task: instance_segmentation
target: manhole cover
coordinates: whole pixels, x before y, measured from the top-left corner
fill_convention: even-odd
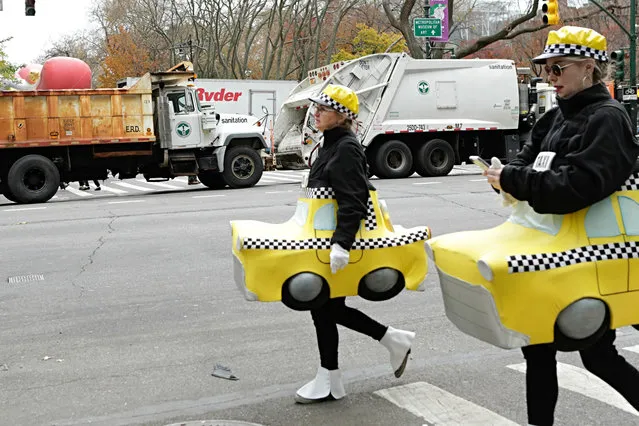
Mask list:
[[[256,423],[242,421],[230,420],[203,420],[201,421],[192,421],[176,423],[171,424],[165,426],[264,426]]]
[[[43,281],[45,277],[41,274],[29,274],[31,275],[13,276],[8,278],[8,283],[10,284],[25,283],[37,281]]]

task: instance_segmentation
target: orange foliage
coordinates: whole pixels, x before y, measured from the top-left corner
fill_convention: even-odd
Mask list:
[[[107,38],[107,53],[102,65],[102,73],[98,78],[98,85],[101,87],[116,87],[117,80],[127,77],[137,77],[155,69],[156,65],[150,58],[149,52],[133,40],[131,33],[122,27],[119,27],[118,32],[112,35]]]

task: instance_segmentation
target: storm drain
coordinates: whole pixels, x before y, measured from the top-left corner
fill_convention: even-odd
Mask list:
[[[30,275],[13,276],[8,278],[8,283],[11,284],[17,284],[33,282],[38,281],[43,281],[45,277],[41,274],[28,274]]]

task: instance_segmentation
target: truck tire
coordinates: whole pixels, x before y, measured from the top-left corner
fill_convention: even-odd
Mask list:
[[[221,173],[217,172],[207,171],[203,171],[198,174],[199,181],[206,186],[211,189],[221,189],[225,187],[226,183]]]
[[[58,190],[60,183],[60,176],[59,171],[53,162],[49,159],[40,155],[28,155],[17,160],[10,168],[7,178],[7,184],[10,194],[14,196],[17,203],[38,203],[45,202],[52,198]]]
[[[381,178],[407,178],[412,174],[413,162],[413,157],[410,149],[404,142],[397,140],[390,140],[383,143],[378,149],[375,156],[375,161],[374,174]]]
[[[416,161],[416,170],[419,175],[424,177],[439,176],[443,176],[448,175],[454,166],[455,160],[455,156],[453,148],[447,141],[439,139],[431,139],[418,149]]]
[[[263,164],[262,159],[257,150],[251,147],[245,146],[235,146],[227,149],[225,154],[224,165],[224,169],[222,173],[224,180],[229,187],[234,188],[245,188],[254,186],[262,177],[263,169]]]

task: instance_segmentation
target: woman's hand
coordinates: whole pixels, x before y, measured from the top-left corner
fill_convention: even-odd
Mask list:
[[[499,168],[490,168],[484,171],[482,174],[487,177],[487,179],[488,183],[492,185],[494,188],[501,191],[500,178],[500,177],[502,169],[501,167]]]

